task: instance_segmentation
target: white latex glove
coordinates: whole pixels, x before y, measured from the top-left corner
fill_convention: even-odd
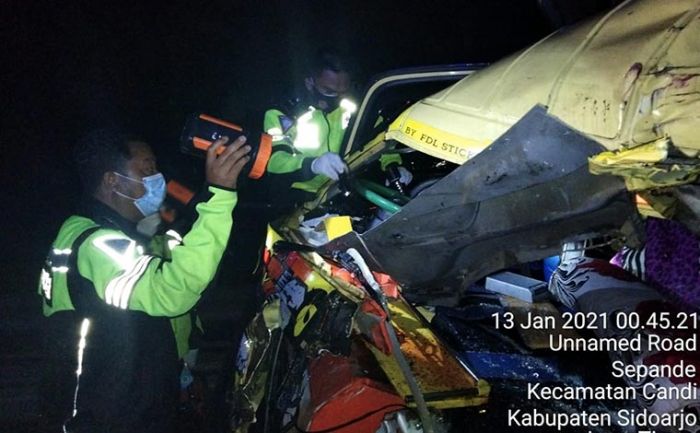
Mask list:
[[[331,152],[327,152],[313,160],[311,167],[311,171],[315,174],[323,175],[335,181],[339,179],[340,174],[348,171],[348,167],[338,154]]]
[[[412,181],[413,177],[412,173],[406,168],[402,166],[399,166],[398,168],[399,176],[400,174],[399,182],[405,185],[407,185]]]

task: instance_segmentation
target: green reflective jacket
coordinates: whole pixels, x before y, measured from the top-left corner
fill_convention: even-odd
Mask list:
[[[173,330],[177,347],[178,357],[181,358],[190,350],[190,338],[195,327],[198,328],[200,333],[204,331],[201,322],[193,309],[192,311],[170,319],[171,326]],[[170,230],[163,235],[157,235],[152,238],[149,250],[153,254],[158,255],[167,260],[172,260],[172,251],[174,247],[182,244],[182,238],[175,230]]]
[[[142,311],[149,315],[175,318],[171,321],[178,344],[178,352],[186,351],[186,339],[191,329],[189,312],[199,300],[201,294],[214,277],[228,240],[232,222],[232,211],[237,201],[237,193],[209,186],[212,197],[196,206],[198,217],[190,231],[181,240],[175,235],[159,239],[161,247],[153,249],[144,246],[117,229],[101,227],[94,221],[82,216],[71,216],[62,226],[53,244],[42,273],[38,291],[43,296],[43,311],[46,316],[65,310],[73,310],[67,280],[71,255],[76,254],[77,270],[79,275],[91,282],[99,298],[118,309]],[[81,234],[92,228],[98,228],[77,245],[77,251],[72,251],[75,242]]]
[[[264,130],[273,137],[273,152],[267,167],[268,173],[279,174],[286,174],[299,171],[306,180],[292,184],[293,188],[314,192],[328,179],[323,176],[313,174],[310,169],[311,162],[317,157],[327,152],[340,153],[345,130],[351,114],[341,107],[327,114],[320,110],[310,108],[295,120],[278,109],[271,109],[266,112],[264,118]]]

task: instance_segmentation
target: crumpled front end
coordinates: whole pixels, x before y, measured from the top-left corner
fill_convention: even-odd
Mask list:
[[[571,28],[562,29],[527,49],[513,55],[412,106],[391,125],[386,137],[436,157],[460,164],[472,158],[505,132],[537,104],[547,107],[547,112],[606,148],[589,159],[592,173],[622,176],[629,191],[643,191],[650,209],[662,210],[664,216],[676,216],[675,208],[669,213],[668,195],[676,196],[676,186],[696,183],[700,172],[700,35],[700,2],[696,0],[661,2],[653,0],[626,1],[606,14]],[[685,206],[684,211],[692,211],[698,219],[700,214]],[[675,203],[684,206],[683,200],[674,198]],[[643,206],[642,213],[649,214]]]
[[[373,269],[390,275],[400,283],[408,295],[425,288],[433,292],[439,287],[445,287],[454,292],[495,271],[546,257],[559,252],[563,242],[584,234],[606,235],[618,231],[634,214],[634,208],[622,181],[613,175],[594,176],[588,171],[588,158],[602,151],[602,146],[546,113],[544,107],[536,107],[485,150],[416,196],[398,212],[377,226],[361,234],[352,232],[323,246],[324,251],[358,248]]]

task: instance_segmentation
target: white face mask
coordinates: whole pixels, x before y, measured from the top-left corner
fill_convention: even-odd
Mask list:
[[[156,233],[162,221],[159,213],[154,213],[139,220],[136,226],[136,230],[143,235],[149,237],[153,237]]]

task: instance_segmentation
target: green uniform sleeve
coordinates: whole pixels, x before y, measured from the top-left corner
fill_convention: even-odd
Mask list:
[[[186,313],[196,304],[201,294],[214,277],[228,240],[232,223],[232,211],[237,201],[237,192],[210,187],[213,196],[207,201],[196,205],[198,217],[189,233],[183,238],[182,243],[172,248],[170,259],[144,253],[141,246],[121,232],[107,229],[98,230],[81,245],[78,254],[78,269],[81,275],[92,282],[99,297],[109,304],[119,308],[142,311],[150,315],[174,317]]]
[[[281,111],[275,109],[271,109],[266,111],[264,116],[263,127],[264,131],[273,137],[273,140],[278,142],[285,141],[289,142],[291,145],[291,140],[289,140],[289,137],[285,135],[287,131],[285,131],[281,122],[281,118],[285,116]]]
[[[307,165],[310,165],[311,158],[305,158],[301,153],[290,153],[282,149],[276,149],[273,142],[273,152],[269,160],[267,168],[268,172],[275,174],[283,174],[290,173],[301,170]]]
[[[190,351],[190,339],[195,326],[199,328],[199,332],[204,332],[201,323],[194,312],[190,311],[182,315],[170,318],[170,322],[175,338],[178,354],[178,358],[182,359]],[[165,259],[170,259],[172,256],[172,250],[176,247],[182,244],[182,238],[176,230],[170,229],[164,234],[154,236],[151,240],[150,247],[150,251]],[[193,323],[193,317],[197,317],[196,323]]]
[[[275,174],[282,174],[291,173],[302,169],[305,161],[304,155],[296,151],[293,145],[294,126],[285,130],[281,120],[285,115],[280,110],[272,109],[265,112],[263,127],[266,132],[273,137],[272,147],[272,152],[267,168],[268,172]]]

